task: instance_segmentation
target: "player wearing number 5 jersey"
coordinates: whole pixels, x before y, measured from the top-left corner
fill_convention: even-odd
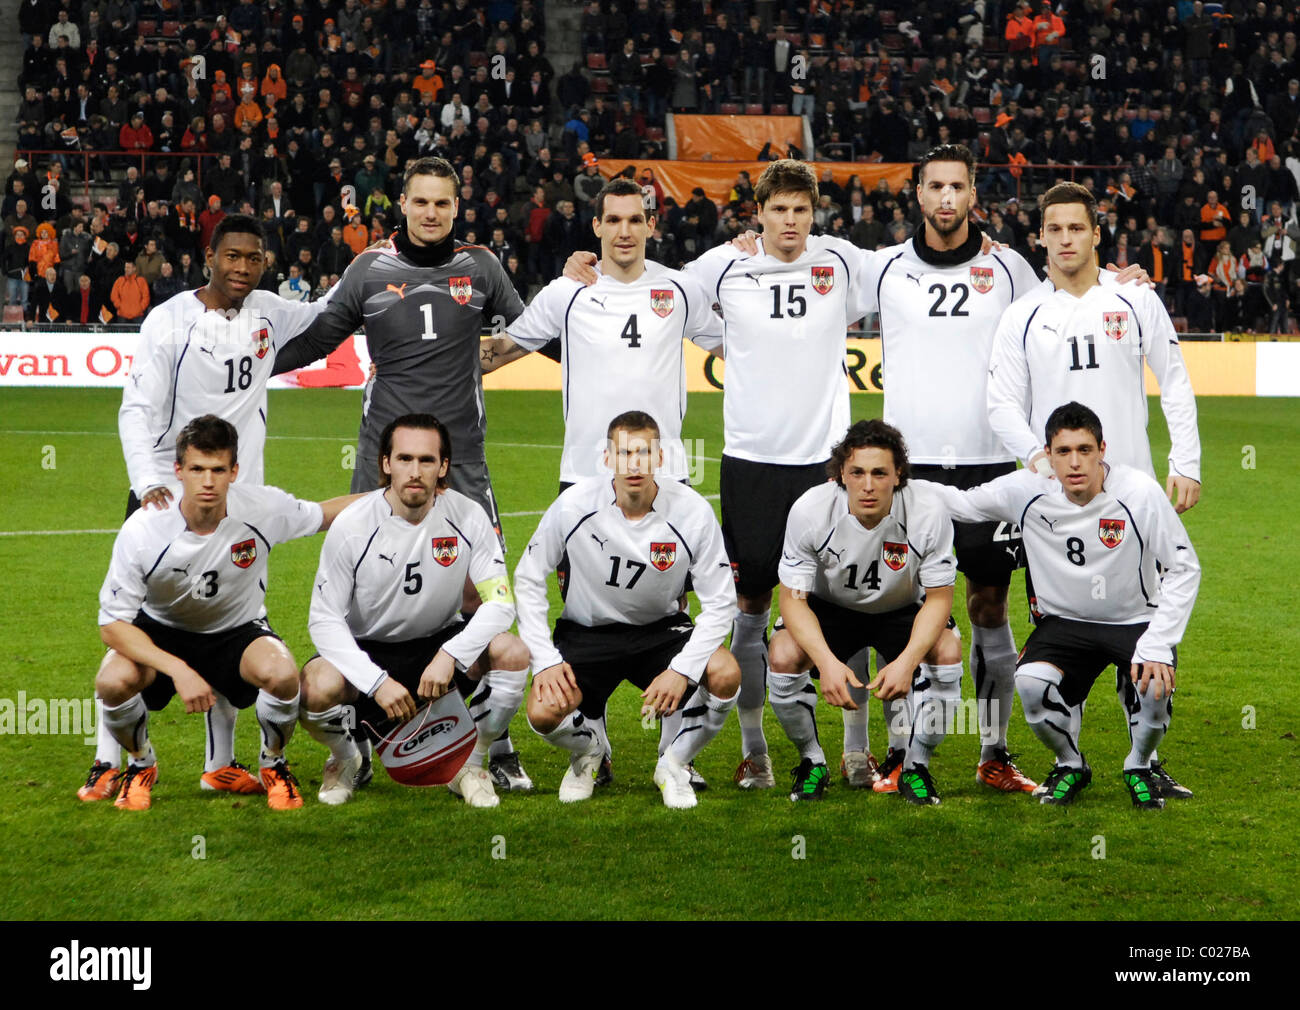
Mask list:
[[[429,414],[408,414],[393,420],[380,435],[382,486],[361,498],[339,518],[324,543],[311,601],[310,632],[319,653],[303,668],[304,724],[311,735],[330,749],[318,798],[326,804],[344,804],[363,781],[362,756],[351,728],[411,718],[417,709],[414,697],[437,699],[455,684],[465,693],[478,690],[468,706],[479,730],[476,748],[448,787],[473,807],[492,807],[498,803],[488,771],[481,766],[491,744],[504,732],[523,698],[528,671],[526,650],[507,630],[514,619],[514,606],[501,546],[482,507],[446,485],[454,445],[444,424]],[[462,591],[468,577],[482,603],[467,623],[460,618]],[[345,716],[344,706],[355,706],[355,722]]]
[[[1135,806],[1161,808],[1165,794],[1151,759],[1171,719],[1177,645],[1185,630],[1199,586],[1201,566],[1174,508],[1151,477],[1132,467],[1104,462],[1107,448],[1098,414],[1075,401],[1053,410],[1046,421],[1046,452],[1055,480],[1028,468],[968,491],[930,484],[955,518],[971,521],[1014,521],[1020,524],[1042,616],[1019,657],[1016,685],[1029,726],[1055,756],[1055,766],[1037,793],[1044,804],[1070,803],[1091,780],[1091,770],[1079,747],[1083,707],[1096,677],[1111,663],[1117,667],[1117,685],[1127,716],[1132,746],[1122,773]]]
[[[273,487],[232,485],[238,471],[236,429],[226,420],[208,414],[185,425],[176,441],[174,473],[180,482],[175,506],[165,510],[141,509],[127,520],[114,543],[112,563],[100,593],[100,635],[109,649],[96,677],[96,694],[103,702],[103,721],[130,759],[115,806],[124,809],[148,809],[158,771],[148,732],[148,710],[162,709],[174,693],[179,694],[188,712],[207,712],[219,692],[240,708],[255,704],[262,740],[260,777],[272,809],[291,809],[303,803],[283,753],[298,717],[299,692],[294,659],[266,622],[265,597],[269,553],[276,544],[324,530],[353,498],[336,498],[323,503],[300,501]]]
[[[493,360],[483,363],[486,372],[556,339],[560,339],[565,436],[559,476],[562,486],[604,472],[607,419],[625,410],[638,409],[658,419],[665,462],[658,479],[681,480],[688,477],[688,464],[680,435],[687,403],[683,339],[715,347],[722,334],[722,323],[712,310],[713,299],[690,276],[645,259],[646,241],[653,228],[653,215],[645,210],[640,185],[620,177],[606,184],[597,197],[593,229],[601,244],[600,278],[591,287],[562,276],[548,284],[508,328],[508,336],[489,341]]]
[[[391,247],[364,252],[347,267],[326,309],[309,330],[285,348],[275,366],[278,372],[300,367],[327,355],[359,327],[365,325],[367,350],[377,370],[365,393],[352,490],[363,493],[376,488],[380,432],[399,415],[425,411],[435,414],[448,428],[458,455],[449,475],[450,486],[481,504],[499,530],[499,520],[484,456],[486,426],[479,359],[480,336],[486,325],[503,327],[523,312],[523,305],[496,256],[484,247],[459,245],[452,230],[458,210],[459,178],[454,168],[441,158],[420,158],[407,164],[401,203],[405,219]]]
[[[739,688],[739,669],[722,645],[735,608],[735,591],[718,524],[707,501],[686,485],[654,479],[660,460],[658,424],[642,411],[619,414],[608,426],[607,466],[613,473],[587,478],[570,487],[548,508],[516,571],[519,630],[537,672],[528,701],[529,724],[549,742],[569,752],[571,762],[558,791],[561,802],[581,801],[591,797],[604,750],[600,735],[586,723],[603,717],[607,699],[624,679],[643,689],[643,713],[664,716],[683,710],[680,729],[657,763],[653,777],[668,807],[685,808],[697,805],[687,766],[723,726]],[[552,638],[548,625],[546,579],[567,553],[570,565],[567,595]],[[689,575],[703,607],[697,623],[678,608]]]
[[[1062,182],[1041,197],[1042,233],[1049,255],[1049,278],[1035,293],[1018,301],[1001,319],[989,367],[988,410],[991,425],[1009,450],[1033,466],[1043,452],[1039,437],[1050,411],[1063,402],[1077,400],[1095,410],[1108,434],[1108,461],[1128,465],[1155,476],[1147,433],[1147,404],[1144,388],[1144,362],[1157,378],[1171,440],[1168,489],[1178,491],[1178,511],[1194,506],[1200,495],[1200,450],[1195,399],[1173,326],[1163,304],[1150,288],[1110,284],[1096,265],[1094,250],[1100,240],[1095,200],[1086,188]]]

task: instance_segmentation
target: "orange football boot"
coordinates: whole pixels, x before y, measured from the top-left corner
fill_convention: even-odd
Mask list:
[[[898,793],[898,783],[904,762],[906,751],[901,748],[890,748],[884,761],[880,765],[878,771],[879,777],[872,787],[873,791],[880,793]]]
[[[282,757],[274,766],[260,768],[260,777],[267,794],[268,808],[275,810],[285,810],[302,808],[303,801],[299,784]]]
[[[128,764],[122,783],[121,790],[114,802],[115,807],[120,809],[145,810],[151,808],[151,788],[157,782],[158,772],[156,764],[146,767]]]
[[[202,789],[212,791],[224,791],[239,794],[260,794],[266,791],[262,784],[252,776],[248,768],[237,761],[222,768],[202,773],[200,784]]]
[[[92,766],[85,783],[78,791],[77,795],[80,800],[90,802],[112,798],[116,794],[121,783],[122,775],[118,768],[104,762],[96,761]]]
[[[1000,751],[994,759],[980,763],[977,768],[976,782],[996,790],[1013,793],[1032,793],[1037,787],[1037,783],[1024,775],[1012,761],[1012,757],[1005,749]]]

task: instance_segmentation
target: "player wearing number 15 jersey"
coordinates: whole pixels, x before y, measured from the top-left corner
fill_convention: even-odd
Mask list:
[[[468,706],[479,732],[475,750],[448,787],[473,807],[492,807],[498,803],[488,771],[481,766],[489,747],[505,730],[523,698],[528,672],[526,650],[507,630],[514,619],[514,606],[501,546],[482,507],[446,485],[454,447],[446,427],[430,414],[407,414],[392,421],[380,435],[382,487],[362,497],[340,517],[323,544],[310,610],[310,632],[319,653],[303,667],[304,723],[311,735],[330,749],[318,798],[329,805],[345,803],[363,782],[362,757],[343,706],[354,705],[357,722],[377,727],[387,719],[407,720],[416,714],[415,697],[435,699],[450,690],[454,678],[465,693],[479,688]],[[462,593],[468,578],[482,602],[468,623],[461,620]]]
[[[682,707],[681,729],[658,760],[653,777],[668,807],[685,808],[697,805],[687,766],[723,726],[739,689],[739,667],[722,644],[735,608],[735,590],[718,523],[708,502],[685,484],[654,479],[661,458],[658,424],[644,412],[630,411],[616,416],[607,428],[609,473],[580,480],[549,506],[516,571],[519,630],[537,671],[528,700],[529,724],[549,742],[569,752],[571,762],[558,791],[562,803],[590,798],[604,750],[600,736],[586,723],[603,717],[607,699],[624,679],[643,689],[644,713],[667,717]],[[552,637],[548,625],[546,579],[566,553],[570,563],[567,596]],[[696,623],[678,607],[689,575],[703,608]]]
[[[1055,480],[1028,468],[968,491],[929,484],[955,518],[971,521],[1014,521],[1020,524],[1042,616],[1019,657],[1016,684],[1028,724],[1055,756],[1055,766],[1037,793],[1044,804],[1070,803],[1091,780],[1091,770],[1079,747],[1083,707],[1096,677],[1109,665],[1116,665],[1118,688],[1127,716],[1132,746],[1122,773],[1135,806],[1163,807],[1165,793],[1152,764],[1153,753],[1170,724],[1177,646],[1187,626],[1200,582],[1198,558],[1172,505],[1152,478],[1134,467],[1105,463],[1106,443],[1097,413],[1074,401],[1052,411],[1046,423],[1046,451]]]
[[[940,802],[929,772],[930,758],[955,716],[961,677],[961,645],[950,627],[955,569],[950,518],[930,489],[909,484],[909,461],[901,433],[881,420],[858,421],[834,449],[826,470],[834,478],[805,492],[790,510],[780,564],[782,629],[771,639],[769,684],[773,709],[800,752],[790,799],[820,799],[829,777],[815,724],[816,689],[811,686],[809,668],[820,677],[827,702],[856,710],[849,686],[863,687],[846,663],[859,651],[873,646],[884,662],[871,686],[885,700],[910,694],[913,717],[897,793],[911,802],[924,805]]]

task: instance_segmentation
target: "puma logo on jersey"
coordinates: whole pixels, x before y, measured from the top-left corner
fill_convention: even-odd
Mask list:
[[[921,284],[921,275],[914,275],[905,271],[906,278],[912,281],[919,287]]]
[[[377,552],[377,557],[381,560],[387,561],[391,566],[395,566],[394,555],[387,555],[387,556]]]
[[[836,558],[837,562],[841,560],[842,556],[843,550],[837,551],[831,548],[825,548],[827,554],[833,555]]]
[[[1059,336],[1059,331],[1057,327],[1053,326],[1044,323],[1040,325],[1044,331],[1048,331],[1058,336]]]
[[[1049,526],[1049,530],[1054,533],[1055,524],[1057,520],[1048,519],[1045,515],[1040,514],[1039,518],[1046,524]]]
[[[171,570],[175,573],[188,577],[190,565],[187,565],[183,568],[179,568],[173,567]]]
[[[590,296],[590,301],[599,305],[603,309],[605,309],[605,302],[607,296],[602,296],[601,298],[597,298],[594,296]]]
[[[317,583],[316,586],[317,591],[323,593],[324,586],[325,586],[328,580],[326,578]]]
[[[386,290],[394,292],[398,295],[399,299],[404,300],[405,295],[404,292],[407,283],[405,282],[400,285],[395,285],[390,283],[386,285]]]
[[[210,356],[215,360],[215,354],[213,349],[205,346],[200,346],[199,349],[200,353],[204,353]]]
[[[591,538],[597,542],[599,547],[603,551],[608,538],[603,539],[598,536],[594,533],[590,534]]]
[[[116,585],[111,588],[111,593],[114,598],[118,594],[122,587],[120,585]]]

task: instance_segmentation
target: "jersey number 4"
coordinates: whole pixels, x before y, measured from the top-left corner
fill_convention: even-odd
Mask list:
[[[628,341],[628,348],[641,348],[639,329],[638,331],[638,318],[636,313],[630,314],[624,327],[620,335],[621,339]]]

